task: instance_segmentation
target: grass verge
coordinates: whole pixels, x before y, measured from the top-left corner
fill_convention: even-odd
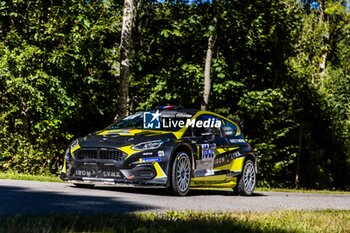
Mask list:
[[[55,182],[62,182],[59,178],[58,176],[50,175],[37,175],[25,174],[13,172],[9,171],[11,172],[0,172],[0,179],[6,179],[25,180],[42,181]]]
[[[350,191],[332,190],[325,190],[307,189],[296,189],[278,188],[269,188],[259,187],[254,190],[257,192],[286,192],[303,193],[307,193],[326,194],[350,194]]]
[[[350,211],[337,211],[333,210],[315,211],[278,211],[266,213],[248,212],[220,213],[180,212],[173,211],[162,214],[147,212],[125,215],[103,216],[60,215],[40,216],[20,216],[0,217],[0,232],[106,232],[148,232],[175,233],[194,232],[203,233],[208,232],[212,233],[237,232],[255,233],[266,232],[340,232],[349,232],[350,226]]]
[[[270,188],[259,187],[255,188],[255,190],[256,193],[263,192],[283,192],[302,193],[306,193],[325,194],[345,194],[350,195],[350,191],[329,190],[325,190],[305,189],[297,189],[277,188]],[[232,189],[226,188],[221,188],[223,189],[217,188],[200,188],[194,187],[196,188],[190,188],[193,190],[216,190],[229,191],[227,192],[232,191]]]

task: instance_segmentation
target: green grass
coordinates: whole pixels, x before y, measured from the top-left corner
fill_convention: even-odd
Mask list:
[[[13,172],[0,172],[0,179],[6,179],[25,180],[41,181],[58,182],[63,182],[59,178],[58,176],[50,175],[37,175],[25,174]]]
[[[307,193],[326,194],[345,194],[350,195],[350,191],[331,190],[324,190],[306,189],[296,189],[278,188],[270,188],[259,187],[255,188],[255,190],[256,193],[261,192],[284,192],[303,193]],[[192,188],[190,189],[197,190],[215,190],[232,191],[232,189],[224,188],[220,189],[216,188],[199,188],[195,187],[197,188]]]
[[[126,215],[102,216],[53,215],[45,216],[22,216],[0,217],[0,232],[107,232],[134,232],[140,233],[145,232],[176,233],[192,232],[195,233],[203,233],[208,232],[212,233],[239,232],[254,233],[267,232],[340,232],[350,232],[350,211],[335,211],[331,210],[317,211],[290,211],[276,211],[267,213],[247,212],[222,213],[208,212],[204,213],[194,212],[177,212],[173,211],[162,214],[148,212]]]
[[[350,191],[332,190],[325,190],[307,189],[296,189],[278,188],[269,188],[259,187],[254,190],[257,192],[288,192],[303,193],[307,193],[326,194],[350,194]]]

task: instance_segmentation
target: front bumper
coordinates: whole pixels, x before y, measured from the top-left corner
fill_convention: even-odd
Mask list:
[[[103,185],[111,185],[119,187],[136,187],[155,188],[167,188],[167,184],[158,184],[154,182],[145,182],[125,181],[121,181],[123,182],[114,179],[102,178],[93,178],[85,177],[81,179],[63,179],[70,183],[77,184],[84,184]]]
[[[148,185],[167,186],[167,177],[165,173],[158,162],[141,163],[130,166],[123,166],[121,162],[117,163],[99,162],[86,162],[80,163],[74,162],[76,163],[67,163],[65,172],[62,172],[60,177],[62,180],[74,183],[105,184],[125,184],[135,186],[144,185]]]

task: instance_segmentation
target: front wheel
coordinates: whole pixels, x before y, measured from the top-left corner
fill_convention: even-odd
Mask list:
[[[191,163],[188,155],[184,152],[179,152],[176,156],[173,163],[172,169],[171,180],[171,184],[173,192],[177,195],[181,196],[185,196],[188,192],[190,187],[191,177]]]
[[[247,160],[244,164],[242,175],[237,178],[237,184],[235,188],[234,187],[234,191],[241,195],[245,196],[249,196],[253,194],[256,182],[256,174],[254,162],[251,160]]]

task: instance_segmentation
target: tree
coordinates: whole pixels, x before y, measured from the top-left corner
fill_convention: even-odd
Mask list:
[[[297,40],[294,46],[295,50],[294,55],[289,57],[290,80],[294,80],[294,91],[302,109],[299,122],[302,128],[300,135],[301,142],[298,149],[302,152],[300,158],[300,169],[297,168],[300,185],[304,187],[347,187],[350,173],[348,158],[349,146],[349,116],[348,112],[349,100],[348,90],[349,76],[348,58],[349,50],[342,46],[349,43],[349,19],[349,13],[344,6],[342,1],[318,1],[312,0],[302,5],[301,24],[300,30],[294,35]]]
[[[57,162],[63,158],[64,151],[72,137],[82,136],[92,131],[100,129],[111,122],[111,115],[115,114],[114,104],[115,99],[111,97],[117,86],[110,73],[111,52],[114,44],[110,41],[119,41],[120,29],[114,25],[121,25],[121,19],[122,5],[111,1],[102,1],[97,0],[85,1],[76,0],[68,1],[0,1],[2,13],[0,19],[0,149],[0,171],[11,170],[28,173],[54,173],[58,172]]]
[[[130,74],[130,48],[132,31],[134,3],[133,0],[124,0],[123,19],[120,47],[120,76],[119,91],[118,112],[116,118],[121,118],[128,115],[129,109],[130,100],[129,96]]]
[[[189,108],[210,107],[213,111],[229,116],[239,111],[241,118],[245,121],[244,133],[259,157],[262,184],[283,187],[294,187],[296,175],[299,187],[316,188],[349,187],[350,139],[350,14],[343,1],[319,0],[309,0],[306,5],[294,0],[272,0],[268,1],[252,0],[239,1],[177,0],[137,0],[137,10],[133,10],[134,1],[94,0],[50,1],[0,0],[0,139],[0,169],[31,173],[54,172],[55,163],[62,155],[71,138],[83,136],[90,132],[101,129],[108,124],[116,113],[116,106],[118,101],[117,116],[121,117],[131,110],[142,110],[165,104],[178,104]],[[203,95],[203,83],[206,88]],[[116,94],[119,85],[120,93]]]
[[[217,14],[216,16],[215,14],[213,21],[213,25],[210,26],[209,29],[208,47],[207,48],[205,61],[204,78],[204,83],[203,102],[201,108],[203,110],[207,110],[208,106],[210,93],[211,87],[211,78],[210,71],[211,73],[212,54],[216,39],[216,29],[218,18]]]

